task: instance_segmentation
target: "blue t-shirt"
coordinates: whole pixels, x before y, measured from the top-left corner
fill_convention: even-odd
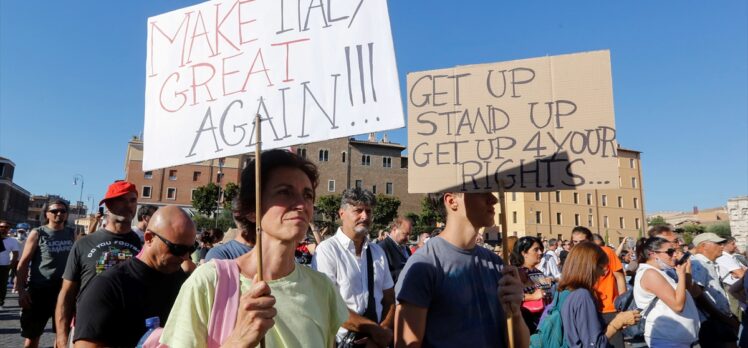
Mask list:
[[[591,293],[585,289],[577,289],[570,292],[563,304],[561,310],[561,316],[564,333],[567,343],[570,348],[580,347],[587,348],[593,347],[600,348],[608,348],[608,340],[605,333],[607,327]]]
[[[502,260],[488,249],[477,246],[470,250],[459,249],[439,236],[431,239],[411,256],[400,274],[396,287],[397,302],[404,302],[420,307],[428,308],[425,330],[423,340],[423,347],[504,347],[505,316],[498,299],[498,283],[501,277]]]
[[[205,260],[206,262],[212,259],[235,259],[244,254],[252,250],[252,247],[239,242],[235,240],[232,240],[225,244],[216,246],[210,249],[207,253]]]

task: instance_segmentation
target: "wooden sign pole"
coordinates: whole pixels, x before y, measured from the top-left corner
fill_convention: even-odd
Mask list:
[[[255,148],[255,205],[256,227],[256,241],[255,248],[257,251],[257,273],[259,281],[264,281],[264,275],[263,258],[262,237],[261,222],[262,218],[261,201],[261,121],[260,114],[256,114],[255,119],[255,139],[256,143]],[[265,348],[265,340],[263,336],[260,342],[261,348]]]
[[[509,239],[507,223],[507,213],[503,180],[499,180],[499,191],[498,195],[500,206],[500,211],[499,222],[501,226],[502,240],[502,258],[506,266],[509,264]],[[505,313],[507,316],[507,328],[508,348],[515,348],[513,332],[513,321],[510,313]]]

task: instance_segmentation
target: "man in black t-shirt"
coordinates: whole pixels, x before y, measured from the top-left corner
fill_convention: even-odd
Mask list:
[[[105,204],[109,212],[106,227],[99,230],[76,241],[68,257],[63,276],[62,288],[59,293],[55,311],[56,337],[56,347],[61,348],[67,347],[70,330],[70,324],[75,314],[75,307],[76,297],[84,295],[90,282],[96,275],[117,264],[126,261],[139,253],[142,245],[136,233],[131,231],[131,223],[137,209],[137,190],[134,184],[124,181],[118,181],[110,185],[104,198],[99,204]]]
[[[181,263],[189,258],[195,247],[196,228],[185,212],[175,206],[169,206],[158,209],[152,217],[145,231],[143,252],[137,257],[115,266],[92,280],[87,291],[78,299],[74,342],[98,346],[117,346],[134,347],[146,330],[145,319],[152,317],[160,317],[160,326],[164,326],[181,286],[188,276],[181,270]]]

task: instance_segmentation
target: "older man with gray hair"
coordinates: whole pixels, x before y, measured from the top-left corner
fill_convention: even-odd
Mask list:
[[[339,213],[341,225],[333,237],[320,243],[316,250],[312,263],[313,268],[327,275],[338,288],[349,309],[350,316],[338,332],[337,339],[338,344],[355,342],[357,344],[371,343],[379,347],[386,347],[392,343],[394,311],[394,283],[391,276],[386,255],[380,246],[368,240],[372,219],[372,210],[376,205],[376,197],[369,191],[357,187],[343,191]]]

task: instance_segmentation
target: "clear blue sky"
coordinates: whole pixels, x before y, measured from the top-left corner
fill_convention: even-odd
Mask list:
[[[690,210],[694,204],[703,208],[724,205],[729,197],[748,194],[748,7],[745,0],[709,1],[430,1],[402,0],[388,2],[402,90],[405,94],[405,73],[414,71],[601,49],[611,50],[616,121],[619,142],[624,147],[642,151],[646,209],[650,211],[667,210]],[[85,176],[84,200],[91,194],[98,202],[110,182],[124,177],[124,157],[128,138],[142,132],[143,122],[147,17],[200,2],[183,0],[67,1],[0,0],[0,155],[16,162],[15,182],[35,194],[60,194],[74,202],[78,197],[80,188],[72,185],[76,172]],[[405,130],[389,132],[392,140],[407,144]]]

